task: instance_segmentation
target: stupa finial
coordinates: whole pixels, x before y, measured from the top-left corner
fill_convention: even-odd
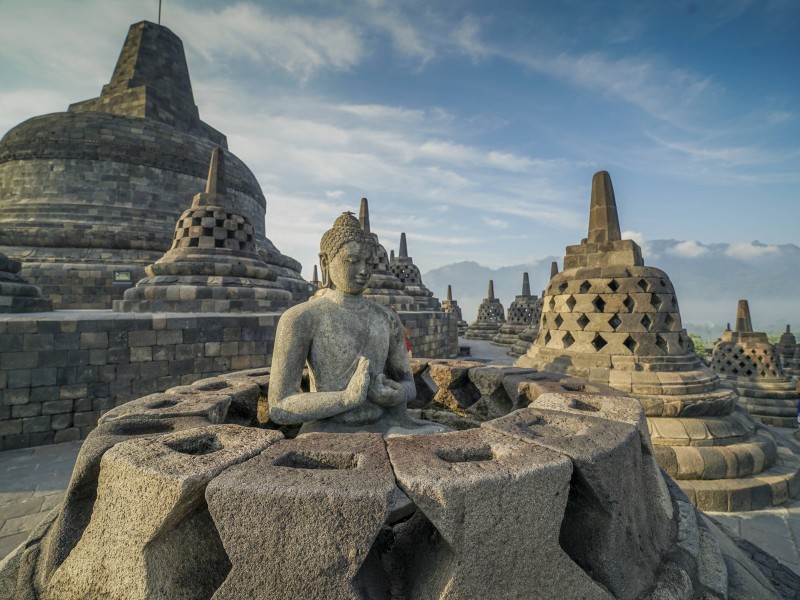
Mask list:
[[[447,301],[452,302],[452,288],[451,284],[448,284],[447,289]]]
[[[744,333],[753,331],[749,307],[748,301],[744,299],[740,299],[738,302],[737,313],[735,327],[735,331]]]
[[[530,289],[529,276],[528,272],[523,272],[522,295],[525,296],[530,296]]]
[[[359,219],[360,225],[362,230],[368,233],[370,232],[370,226],[369,213],[368,200],[365,196],[361,200],[359,215]]]
[[[725,331],[731,331],[731,326],[729,322],[726,325],[726,327]]]
[[[225,166],[224,159],[224,152],[222,148],[216,147],[212,152],[205,193],[210,194],[226,194]]]
[[[555,275],[557,275],[559,271],[558,268],[558,262],[556,261],[552,261],[551,266],[550,272],[550,276],[551,280]]]
[[[318,287],[319,287],[318,270],[317,265],[313,265],[313,272],[312,279],[311,283]]]
[[[395,261],[395,253],[394,249],[390,249],[390,262],[394,263],[393,262]]]
[[[786,332],[787,334],[791,333],[790,326],[788,323],[786,326]]]
[[[593,175],[592,185],[588,239],[588,243],[603,243],[621,240],[621,234],[614,192],[610,176],[607,171],[599,171]]]
[[[493,280],[489,280],[488,288],[487,297],[489,300],[493,300],[495,298],[494,295],[494,287]]]
[[[406,236],[405,232],[401,232],[400,244],[399,249],[399,257],[403,258],[407,258],[408,254]]]

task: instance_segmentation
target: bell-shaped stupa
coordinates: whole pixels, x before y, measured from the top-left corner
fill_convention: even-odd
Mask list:
[[[539,299],[536,295],[532,295],[530,291],[529,275],[526,271],[523,275],[521,294],[516,296],[508,308],[506,321],[492,339],[493,344],[510,347],[518,340],[521,333],[532,324],[535,319],[541,314],[540,309],[537,314],[537,307]]]
[[[721,339],[714,347],[712,359],[712,367],[719,376],[738,390],[740,405],[744,406],[754,418],[766,424],[784,427],[797,427],[797,408],[800,396],[793,381],[784,373],[777,348],[769,343],[766,333],[753,331],[748,301],[739,299],[735,329],[724,331]]]
[[[281,288],[276,281],[277,277],[257,252],[254,227],[235,199],[227,194],[225,175],[225,153],[221,148],[213,150],[205,192],[194,195],[191,207],[182,214],[176,225],[171,249],[160,259],[145,269],[147,276],[125,292],[124,299],[115,301],[113,309],[122,312],[267,312],[285,310],[292,301],[292,293]]]
[[[420,271],[408,254],[406,235],[403,231],[400,240],[399,252],[396,257],[392,251],[390,258],[389,269],[404,285],[405,292],[414,299],[417,310],[424,311],[441,309],[440,301],[434,297],[433,292],[423,284]]]
[[[781,364],[785,374],[790,377],[800,377],[800,354],[799,349],[795,335],[791,332],[790,325],[787,324],[785,332],[781,336],[776,346],[776,349],[780,358]]]
[[[385,249],[380,243],[377,234],[371,232],[368,199],[362,197],[359,212],[359,220],[362,230],[371,234],[375,242],[376,248],[372,275],[363,296],[385,306],[391,307],[398,311],[410,311],[419,310],[414,300],[406,291],[403,283],[390,269],[389,258]]]
[[[504,308],[499,299],[495,298],[493,280],[489,280],[487,295],[478,308],[477,320],[470,324],[464,335],[465,338],[469,339],[492,340],[505,321]]]
[[[199,118],[182,41],[166,27],[145,21],[131,25],[111,78],[97,98],[71,104],[67,111],[33,117],[11,129],[0,141],[0,251],[22,263],[21,275],[34,285],[60,309],[108,309],[125,291],[124,279],[133,283],[144,275],[144,267],[158,259],[170,246],[174,224],[186,205],[186,190],[202,189],[211,152],[215,147],[228,148],[225,136]],[[281,254],[265,235],[266,199],[252,171],[232,153],[227,153],[227,191],[253,226],[255,247],[278,277],[279,285],[293,293],[295,302],[304,301],[311,292],[296,260]]]
[[[658,462],[701,509],[726,511],[743,510],[782,503],[797,493],[800,486],[795,458],[779,458],[776,443],[771,434],[737,406],[737,393],[721,383],[718,375],[701,363],[682,324],[675,292],[667,274],[657,268],[645,267],[639,246],[632,240],[622,240],[611,179],[606,171],[593,175],[589,235],[579,245],[567,247],[563,271],[552,278],[545,292],[541,325],[535,344],[515,365],[576,376],[607,385],[632,395],[643,405]]]
[[[36,286],[29,283],[19,275],[21,267],[19,261],[12,259],[0,252],[0,313],[16,313],[47,312],[53,310],[52,302],[48,299],[42,297],[40,289]]]
[[[443,312],[454,315],[457,320],[457,330],[459,336],[463,336],[467,330],[468,326],[467,322],[463,320],[462,311],[456,300],[453,299],[452,294],[452,286],[448,283],[446,300],[442,301],[441,306]]]
[[[525,354],[536,339],[537,338],[540,325],[544,294],[544,290],[541,295],[537,300],[534,310],[534,314],[529,325],[521,331],[507,354],[514,357],[519,357]],[[550,280],[558,273],[558,265],[556,261],[551,261]]]

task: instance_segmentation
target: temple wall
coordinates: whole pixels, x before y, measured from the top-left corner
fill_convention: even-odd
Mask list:
[[[458,343],[457,320],[453,315],[439,311],[432,311],[428,312],[398,312],[400,318],[408,333],[414,357],[437,358],[450,358],[458,355]]]
[[[102,412],[132,399],[225,372],[269,365],[279,313],[240,315],[176,315],[65,311],[0,317],[0,449],[20,448],[82,439],[93,429]]]

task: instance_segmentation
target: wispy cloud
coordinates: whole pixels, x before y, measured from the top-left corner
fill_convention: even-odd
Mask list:
[[[748,260],[761,258],[779,253],[781,249],[773,245],[766,245],[755,242],[746,243],[740,242],[731,244],[725,249],[725,254],[730,257],[741,260]]]
[[[666,253],[685,258],[696,258],[704,256],[708,254],[710,250],[696,241],[691,240],[687,240],[678,243],[673,247],[666,249]]]

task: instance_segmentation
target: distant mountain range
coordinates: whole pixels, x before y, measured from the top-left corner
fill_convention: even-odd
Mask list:
[[[703,243],[672,240],[647,241],[643,248],[645,265],[659,267],[669,275],[677,293],[684,325],[689,331],[710,340],[717,338],[727,323],[735,320],[737,301],[741,298],[748,299],[755,328],[773,334],[782,333],[787,323],[800,335],[800,248],[793,244],[772,246],[754,242],[747,244]],[[452,284],[454,297],[462,308],[464,318],[469,322],[475,320],[479,304],[486,296],[489,279],[493,279],[495,294],[506,308],[521,290],[523,272],[529,272],[532,293],[539,295],[549,280],[551,262],[557,259],[560,269],[563,265],[563,256],[549,256],[535,262],[492,269],[471,261],[459,262],[423,273],[423,281],[440,299],[446,297],[447,284]]]

